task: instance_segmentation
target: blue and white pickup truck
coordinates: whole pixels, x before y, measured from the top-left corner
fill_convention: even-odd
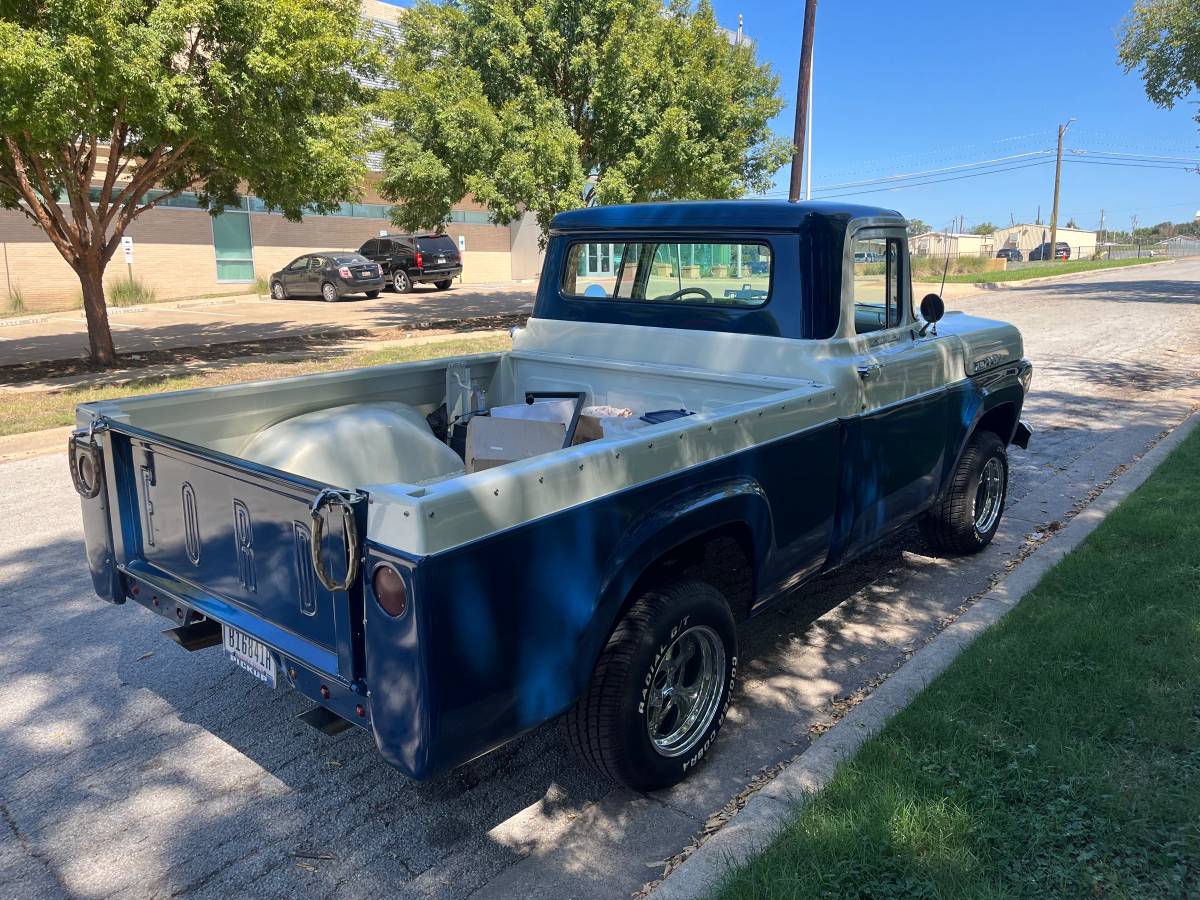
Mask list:
[[[974,553],[993,538],[1005,506],[1009,445],[1026,446],[1031,433],[1019,419],[1032,372],[1015,327],[945,311],[935,294],[914,307],[904,218],[890,210],[833,204],[726,201],[600,207],[561,214],[554,219],[533,315],[509,351],[80,405],[69,454],[72,477],[82,502],[89,565],[97,594],[116,605],[132,600],[169,620],[169,635],[188,649],[221,645],[234,662],[271,685],[285,685],[315,702],[305,719],[329,732],[355,725],[371,730],[382,757],[413,778],[429,778],[479,756],[565,712],[570,737],[585,760],[615,780],[645,791],[677,782],[704,758],[725,719],[739,663],[735,624],[914,520],[942,553]],[[710,577],[714,561],[739,560],[740,583]]]

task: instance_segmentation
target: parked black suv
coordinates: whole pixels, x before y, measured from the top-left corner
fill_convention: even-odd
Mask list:
[[[1045,242],[1029,251],[1028,261],[1049,260],[1051,257],[1049,247],[1049,242]],[[1070,259],[1071,252],[1070,247],[1066,242],[1058,241],[1055,246],[1056,250],[1054,256],[1059,259],[1065,260]]]
[[[439,291],[451,288],[453,279],[462,273],[462,263],[458,248],[448,235],[431,233],[414,235],[390,235],[368,240],[358,251],[364,256],[382,266],[385,275],[394,290],[399,293],[407,293],[416,283],[433,283]]]
[[[358,253],[343,251],[327,251],[302,255],[269,277],[272,295],[277,300],[305,296],[319,296],[331,303],[348,294],[365,293],[368,298],[376,298],[386,283],[379,265],[371,262]]]
[[[1002,248],[996,252],[996,258],[1003,258],[1009,261],[1023,261],[1023,256],[1022,251],[1018,248]]]

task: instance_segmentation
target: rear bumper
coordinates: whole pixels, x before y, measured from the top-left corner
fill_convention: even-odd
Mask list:
[[[463,267],[459,265],[432,270],[427,268],[420,271],[410,271],[410,278],[415,283],[431,283],[446,280],[451,280],[461,275]]]
[[[371,279],[353,279],[349,281],[340,278],[337,287],[339,295],[343,295],[373,291],[382,291],[386,283],[384,278],[380,277]]]

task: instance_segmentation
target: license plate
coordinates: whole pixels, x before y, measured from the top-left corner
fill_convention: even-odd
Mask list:
[[[445,264],[447,260],[445,256],[439,256],[437,260],[438,264]]]
[[[273,688],[276,686],[276,670],[275,659],[265,644],[249,636],[226,625],[222,625],[224,648],[229,658],[238,666]]]

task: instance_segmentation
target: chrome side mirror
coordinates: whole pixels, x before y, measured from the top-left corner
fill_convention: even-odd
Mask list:
[[[941,297],[935,293],[930,293],[925,295],[920,304],[919,310],[924,322],[919,332],[919,336],[923,337],[929,329],[937,323],[945,315],[945,306]]]

